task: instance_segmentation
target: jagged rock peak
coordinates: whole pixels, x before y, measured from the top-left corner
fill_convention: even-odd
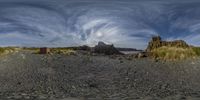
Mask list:
[[[105,46],[106,44],[104,42],[100,41],[98,42],[98,46]]]
[[[108,45],[103,42],[99,41],[101,42],[98,42],[98,46],[97,44],[94,48],[94,53],[97,53],[109,55],[118,54],[123,54],[119,52],[114,46],[115,45]]]

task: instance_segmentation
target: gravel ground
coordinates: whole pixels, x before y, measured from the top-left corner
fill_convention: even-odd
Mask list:
[[[12,54],[0,58],[0,100],[133,100],[137,99],[142,100],[158,100],[162,99],[167,100],[200,100],[200,59],[198,58],[194,60],[188,60],[173,62],[155,61],[151,59],[147,58],[127,60],[126,57],[120,56],[91,56],[79,54],[75,55],[68,56],[64,55],[45,55],[33,54],[27,51],[24,51]]]

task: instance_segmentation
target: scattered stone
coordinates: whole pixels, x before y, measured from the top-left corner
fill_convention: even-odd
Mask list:
[[[143,58],[148,56],[148,53],[146,52],[141,52],[137,54],[136,54],[135,58]]]
[[[183,89],[186,88],[192,92],[196,93],[195,90],[199,90],[200,88],[198,84],[199,82],[199,69],[193,68],[195,66],[199,66],[199,61],[194,60],[194,65],[190,67],[192,62],[188,61],[179,63],[172,63],[166,62],[163,65],[161,61],[156,63],[149,59],[134,59],[134,55],[130,55],[130,57],[133,57],[133,61],[127,61],[123,54],[123,56],[114,55],[116,59],[111,59],[107,56],[96,56],[91,59],[96,63],[89,63],[85,64],[82,59],[86,59],[88,60],[90,56],[86,57],[85,55],[75,56],[65,56],[57,55],[51,56],[44,59],[48,59],[48,63],[46,63],[40,58],[48,55],[37,55],[25,53],[27,59],[32,59],[37,61],[37,63],[31,60],[26,60],[25,59],[26,63],[21,63],[21,59],[15,59],[21,57],[19,53],[16,54],[8,58],[8,64],[2,63],[4,61],[0,61],[1,65],[1,82],[2,88],[0,100],[6,100],[9,98],[8,100],[62,100],[63,97],[67,100],[79,100],[79,98],[66,98],[68,97],[81,97],[94,98],[94,100],[97,100],[96,97],[100,97],[104,98],[98,100],[125,100],[144,99],[140,97],[144,97],[148,100],[149,98],[145,96],[155,97],[159,97],[155,100],[160,100],[159,96],[160,97],[166,98],[166,97],[175,95]],[[11,91],[26,90],[16,94]],[[184,83],[179,83],[179,79],[185,81]],[[21,85],[17,86],[18,82],[22,82]],[[121,65],[119,61],[125,61]],[[12,92],[3,93],[8,90]],[[10,70],[3,70],[7,68]],[[194,94],[196,98],[198,95]],[[88,100],[87,98],[82,100]],[[114,95],[111,97],[109,96]]]
[[[37,98],[42,99],[47,99],[47,97],[43,95],[39,95],[39,97]]]

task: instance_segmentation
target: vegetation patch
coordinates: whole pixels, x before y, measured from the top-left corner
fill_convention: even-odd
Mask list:
[[[12,53],[19,50],[19,48],[9,47],[1,47],[0,50],[0,55],[2,55]]]
[[[200,56],[200,47],[193,47],[193,51],[199,56]]]
[[[52,54],[58,54],[71,55],[75,54],[77,52],[75,50],[66,48],[52,48],[51,51]]]
[[[169,60],[180,60],[190,58],[194,58],[198,56],[194,49],[192,48],[186,48],[176,47],[172,47],[162,46],[164,47],[157,48],[152,50],[151,52],[151,56],[156,59]]]
[[[0,48],[0,54],[2,54],[6,51],[5,50],[4,48]]]
[[[33,47],[31,48],[23,48],[23,50],[26,50],[31,51],[35,54],[39,54],[40,53],[40,49],[39,48],[35,48]]]

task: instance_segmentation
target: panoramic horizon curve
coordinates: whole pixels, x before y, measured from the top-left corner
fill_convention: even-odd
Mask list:
[[[119,1],[111,0],[59,0],[55,1],[43,0],[1,0],[0,3],[0,46],[25,46],[29,47],[34,46],[43,47],[41,46],[50,47],[77,46],[82,45],[87,45],[92,46],[96,45],[100,41],[102,41],[109,44],[113,44],[117,47],[124,47],[142,49],[146,48],[147,45],[152,36],[161,36],[165,40],[175,40],[180,39],[185,41],[191,45],[200,46],[200,16],[200,8],[199,6],[200,2],[196,0],[184,1],[174,0],[176,1],[152,0],[149,1],[145,0],[117,0]]]

